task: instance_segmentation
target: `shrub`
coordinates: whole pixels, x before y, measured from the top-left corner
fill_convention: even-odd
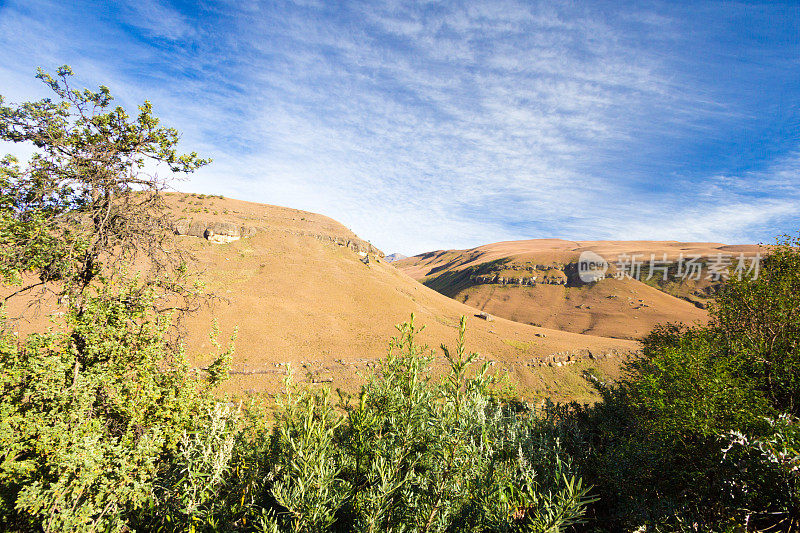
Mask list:
[[[493,380],[487,374],[487,366],[471,373],[476,354],[464,350],[465,320],[461,322],[458,344],[454,351],[441,347],[451,369],[442,381],[433,381],[428,374],[430,358],[416,342],[417,329],[412,321],[398,326],[399,335],[393,339],[386,361],[355,398],[340,393],[338,412],[327,391],[290,387],[272,434],[267,460],[269,473],[264,495],[269,510],[264,521],[275,531],[454,531],[562,531],[567,525],[579,522],[589,501],[587,488],[575,477],[571,459],[561,450],[559,436],[552,431],[555,426],[533,412],[502,403],[490,393]]]
[[[729,281],[718,296],[713,311],[714,322],[711,329],[719,334],[720,348],[725,356],[738,361],[741,366],[737,373],[752,383],[777,412],[800,416],[800,237],[792,238],[784,235],[763,260],[758,275]]]
[[[493,377],[471,367],[476,355],[464,350],[464,320],[455,351],[442,348],[451,370],[440,382],[429,378],[430,356],[415,341],[418,330],[412,322],[402,325],[381,368],[354,398],[342,393],[333,401],[328,390],[289,385],[270,429],[263,412],[241,409],[213,396],[214,386],[225,377],[231,351],[222,351],[203,378],[190,371],[182,355],[163,340],[167,320],[154,314],[147,301],[140,302],[110,290],[84,302],[81,313],[69,313],[63,332],[32,335],[20,346],[7,334],[0,344],[0,414],[0,497],[0,519],[8,529],[56,531],[138,530],[247,530],[255,528],[277,531],[444,531],[455,530],[506,531],[558,531],[580,521],[590,500],[569,456],[562,449],[563,432],[553,422],[557,409],[549,405],[544,418],[521,404],[504,404],[492,392]]]
[[[147,299],[132,299],[124,287],[117,292],[105,285],[102,295],[86,296],[80,312],[71,307],[59,332],[31,335],[20,345],[12,335],[3,335],[0,346],[0,520],[9,528],[40,528],[46,531],[91,530],[123,530],[125,523],[159,508],[160,520],[190,520],[202,513],[203,506],[211,505],[230,459],[236,411],[222,408],[210,395],[218,380],[193,377],[181,351],[168,347],[164,335],[168,319],[152,315]],[[223,366],[231,354],[223,350],[216,362]]]
[[[581,460],[581,474],[595,484],[600,500],[591,511],[598,523],[615,531],[641,527],[695,530],[727,530],[734,527],[754,529],[769,528],[784,530],[798,527],[800,511],[796,476],[785,470],[796,459],[796,417],[800,386],[800,253],[797,240],[783,239],[762,262],[761,272],[741,280],[733,278],[724,286],[711,310],[712,320],[708,326],[690,328],[678,325],[659,326],[643,340],[643,356],[628,363],[626,378],[613,387],[599,384],[605,401],[592,407],[573,407],[573,416],[585,438],[569,451]]]

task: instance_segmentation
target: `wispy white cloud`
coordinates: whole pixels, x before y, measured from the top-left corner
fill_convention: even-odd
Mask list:
[[[593,231],[607,238],[706,241],[737,243],[771,242],[780,232],[797,233],[800,229],[800,151],[790,153],[773,162],[766,168],[737,175],[709,176],[692,184],[694,190],[690,191],[684,203],[663,203],[658,198],[634,197],[619,204],[617,212],[603,207],[586,221],[597,224]],[[571,229],[570,234],[576,237],[586,233],[579,225]]]
[[[16,34],[0,38],[3,49],[16,49],[0,65],[15,81],[31,74],[33,64],[73,63],[82,78],[111,86],[126,106],[150,97],[165,120],[183,130],[185,145],[217,160],[180,187],[318,211],[337,219],[386,250],[407,253],[517,238],[560,236],[581,239],[639,237],[754,240],[796,222],[797,146],[785,148],[778,159],[733,164],[725,153],[725,138],[760,119],[746,87],[738,93],[701,69],[706,65],[693,49],[715,35],[690,40],[682,26],[696,23],[664,4],[636,10],[561,2],[349,2],[344,4],[235,2],[203,4],[199,11],[182,13],[163,0],[144,0],[118,10],[127,27],[100,20],[92,21],[107,47],[77,29],[81,22],[60,5],[39,11],[13,4],[0,11],[0,28]],[[37,33],[51,32],[50,46],[36,49]],[[781,49],[774,54],[793,62],[793,55]],[[22,82],[13,81],[13,91],[24,91]]]
[[[195,34],[194,29],[185,16],[161,0],[137,0],[123,5],[123,14],[129,23],[143,30],[151,37],[173,41],[190,38]]]

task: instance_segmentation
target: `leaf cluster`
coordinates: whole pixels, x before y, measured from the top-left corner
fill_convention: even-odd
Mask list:
[[[450,370],[441,380],[433,380],[429,373],[430,355],[415,341],[419,332],[412,320],[398,326],[398,335],[392,340],[386,361],[355,398],[341,394],[336,406],[327,391],[290,388],[272,434],[268,458],[265,527],[274,531],[552,531],[561,531],[580,520],[589,501],[588,490],[575,475],[570,458],[561,450],[558,436],[552,432],[552,425],[532,412],[500,401],[491,392],[496,379],[487,374],[487,367],[472,369],[477,354],[464,350],[465,322],[462,318],[456,349],[441,348]]]
[[[161,126],[148,100],[139,106],[136,116],[129,116],[122,107],[113,105],[113,98],[108,88],[78,90],[70,86],[72,70],[64,65],[54,77],[39,69],[37,77],[53,91],[55,97],[15,105],[6,103],[0,95],[0,140],[33,145],[35,152],[24,168],[12,155],[0,159],[0,274],[5,282],[27,284],[16,292],[46,287],[76,299],[102,274],[112,278],[136,263],[143,283],[158,286],[168,293],[189,294],[182,276],[187,256],[171,245],[172,222],[161,194],[175,173],[189,173],[211,162],[193,153],[181,154],[176,150],[180,137],[176,129]],[[161,167],[167,170],[166,178],[160,177],[156,171]]]

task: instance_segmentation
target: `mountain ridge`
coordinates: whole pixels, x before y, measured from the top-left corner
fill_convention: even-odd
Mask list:
[[[579,333],[587,333],[610,337],[636,339],[648,333],[657,324],[666,322],[705,323],[708,319],[707,309],[719,284],[705,279],[670,281],[678,272],[677,264],[699,256],[698,268],[708,268],[709,262],[725,256],[732,260],[754,261],[757,254],[765,250],[757,245],[731,245],[709,242],[651,241],[573,241],[561,239],[528,239],[487,244],[464,250],[438,250],[417,255],[395,263],[396,267],[438,292],[481,310],[519,322]],[[599,282],[587,283],[581,279],[579,260],[585,252],[606,259],[608,268]],[[658,264],[665,270],[660,280],[651,270]]]

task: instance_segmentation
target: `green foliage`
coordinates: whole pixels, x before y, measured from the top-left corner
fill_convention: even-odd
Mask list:
[[[430,358],[416,342],[418,330],[412,321],[398,326],[399,335],[393,339],[385,362],[355,398],[340,393],[340,410],[336,410],[327,391],[290,388],[277,419],[269,450],[269,480],[264,490],[272,506],[266,520],[277,531],[562,531],[570,524],[579,522],[589,498],[581,481],[575,478],[570,458],[560,450],[558,435],[552,433],[553,426],[527,410],[516,410],[495,400],[489,387],[495,380],[486,374],[486,367],[470,372],[476,355],[464,349],[465,321],[461,322],[458,343],[454,351],[441,347],[451,371],[440,381],[433,381],[428,373]]]
[[[30,336],[21,346],[8,334],[0,342],[1,390],[0,519],[9,529],[59,531],[187,530],[360,531],[560,531],[580,521],[591,498],[562,447],[563,429],[553,422],[557,410],[551,405],[542,417],[521,405],[503,404],[491,392],[486,367],[472,372],[475,355],[464,350],[464,320],[455,350],[442,349],[452,369],[441,381],[430,379],[427,349],[416,344],[417,329],[412,322],[402,324],[383,365],[355,398],[342,394],[334,404],[328,391],[288,384],[270,431],[263,414],[214,399],[212,382],[191,372],[181,354],[164,342],[165,318],[153,314],[147,301],[132,304],[125,289],[111,290],[88,301],[81,312],[69,313],[63,332]],[[212,367],[223,369],[231,350],[221,352]]]
[[[158,301],[174,308],[178,297],[197,292],[181,253],[167,241],[172,228],[160,192],[163,183],[144,170],[146,163],[161,163],[174,172],[190,172],[207,162],[194,155],[176,153],[177,130],[160,127],[147,101],[134,120],[112,103],[109,89],[75,91],[68,86],[69,67],[60,68],[56,79],[40,71],[39,76],[59,97],[7,107],[0,96],[0,140],[32,143],[37,150],[25,169],[10,155],[0,161],[0,274],[3,282],[18,284],[33,277],[39,280],[14,293],[45,285],[71,297],[61,300],[67,311],[50,332],[31,335],[21,341],[7,331],[5,318],[0,327],[0,524],[7,530],[69,531],[183,529],[196,524],[229,524],[249,503],[255,484],[247,442],[255,440],[259,423],[215,398],[214,387],[226,378],[232,351],[221,347],[206,376],[190,371],[181,349],[166,341],[170,318]]]
[[[666,439],[681,432],[714,437],[731,428],[751,429],[758,424],[759,414],[768,412],[769,406],[753,381],[743,370],[744,361],[719,349],[719,337],[712,331],[694,331],[686,329],[675,329],[674,345],[652,346],[652,339],[648,340],[644,358],[632,362],[628,368],[637,378],[628,383],[633,397],[634,406],[643,411],[658,413],[650,427],[654,437]],[[658,328],[653,335],[660,335],[664,329]]]
[[[752,381],[776,411],[800,415],[800,237],[793,239],[785,235],[764,259],[757,277],[751,276],[741,280],[733,279],[727,283],[719,296],[713,311],[715,322],[714,329],[719,332],[721,344],[726,355],[741,361],[742,366],[739,373]]]
[[[608,530],[635,529],[643,525],[660,530],[725,530],[733,528],[794,530],[799,524],[800,508],[796,470],[797,401],[800,396],[800,353],[797,346],[800,339],[800,254],[797,240],[784,239],[762,262],[758,276],[730,280],[719,293],[709,326],[690,328],[677,325],[659,326],[643,340],[643,356],[629,363],[627,377],[613,388],[599,383],[605,401],[589,408],[574,407],[573,417],[581,429],[582,438],[567,449],[580,459],[582,476],[593,481],[601,498],[591,511]]]
[[[11,335],[3,335],[0,345],[0,514],[5,525],[22,529],[36,525],[46,531],[121,530],[133,516],[146,516],[149,508],[162,507],[161,517],[186,520],[199,514],[202,506],[214,503],[214,488],[220,485],[230,459],[237,413],[213,401],[211,383],[192,376],[180,350],[169,349],[164,337],[167,319],[153,316],[146,299],[133,300],[127,287],[104,286],[102,293],[88,297],[80,312],[73,307],[55,332],[32,335],[19,345]],[[229,352],[222,352],[217,360],[228,359]]]
[[[167,184],[151,168],[160,165],[171,173],[190,173],[209,162],[192,153],[181,155],[175,150],[180,137],[176,129],[161,127],[149,101],[141,104],[135,117],[129,116],[121,106],[114,107],[110,90],[102,85],[97,91],[72,89],[69,84],[72,70],[66,66],[58,69],[56,77],[39,70],[37,76],[57,97],[8,106],[0,95],[0,140],[31,144],[36,151],[24,168],[12,155],[0,159],[0,277],[6,282],[21,283],[23,272],[38,279],[20,290],[56,285],[59,291],[75,298],[101,274],[113,276],[142,257],[152,274],[140,279],[180,295],[183,256],[166,242],[173,228],[160,192]]]
[[[756,524],[773,524],[774,529],[796,530],[799,521],[798,512],[800,508],[800,424],[797,418],[784,413],[776,419],[767,419],[770,428],[759,437],[750,436],[738,431],[729,432],[730,444],[724,451],[726,459],[729,455],[736,457],[741,470],[754,470],[759,474],[747,489],[758,491],[768,491],[771,505],[751,509],[747,520]]]

